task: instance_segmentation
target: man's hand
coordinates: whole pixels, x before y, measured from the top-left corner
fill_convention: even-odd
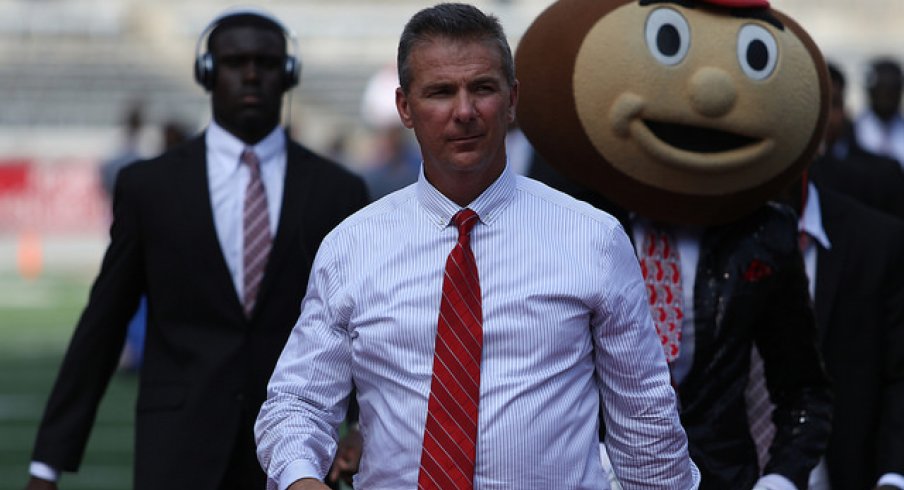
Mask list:
[[[330,490],[328,486],[316,479],[312,478],[304,478],[294,482],[289,486],[287,490]]]
[[[357,473],[362,453],[363,439],[359,431],[355,428],[351,428],[340,441],[335,459],[328,475],[328,481],[335,482],[340,479],[348,484],[352,484],[352,476]]]
[[[34,477],[31,477],[26,485],[25,490],[57,490],[57,483]]]

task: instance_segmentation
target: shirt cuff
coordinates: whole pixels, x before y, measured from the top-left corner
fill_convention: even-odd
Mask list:
[[[319,473],[313,465],[306,461],[302,460],[295,460],[284,468],[279,476],[278,487],[279,490],[285,490],[293,483],[304,478],[313,478],[321,480]]]
[[[787,478],[778,474],[767,474],[759,479],[753,489],[754,490],[796,490],[796,486]]]
[[[60,472],[56,469],[45,463],[35,461],[31,461],[29,468],[29,472],[31,476],[51,482],[56,482],[59,480]]]
[[[886,473],[881,476],[876,486],[888,485],[892,485],[904,490],[904,475],[899,474],[895,473]]]

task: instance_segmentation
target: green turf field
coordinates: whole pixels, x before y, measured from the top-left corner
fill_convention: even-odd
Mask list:
[[[37,425],[75,321],[85,303],[94,271],[46,272],[36,280],[26,281],[13,272],[0,272],[0,490],[24,488],[27,477],[27,468]],[[133,375],[117,374],[112,381],[101,407],[80,472],[76,474],[65,474],[61,483],[62,490],[128,490],[131,486],[131,476],[134,406],[137,378]]]

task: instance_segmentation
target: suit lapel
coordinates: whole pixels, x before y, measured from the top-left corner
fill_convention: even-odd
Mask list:
[[[820,336],[824,338],[834,302],[838,291],[842,268],[846,254],[846,242],[843,238],[844,230],[848,227],[844,220],[846,216],[837,209],[836,202],[832,200],[832,196],[820,189],[820,206],[822,217],[822,223],[831,245],[831,249],[824,249],[821,245],[817,245],[817,259],[815,293],[815,310],[817,323],[819,327]]]
[[[255,308],[257,311],[265,302],[274,286],[278,264],[284,264],[292,253],[300,253],[296,242],[300,237],[302,221],[305,217],[306,213],[310,213],[310,205],[309,201],[314,192],[313,186],[315,178],[312,166],[308,164],[306,156],[300,147],[287,139],[287,158],[283,197],[281,205],[278,229],[273,244]]]
[[[178,187],[181,198],[184,205],[181,211],[187,220],[197,232],[196,243],[187,245],[199,249],[196,259],[202,261],[199,271],[207,271],[211,276],[207,282],[224,301],[235,314],[244,317],[239,299],[217,235],[211,203],[206,160],[206,146],[203,134],[183,149],[186,150],[176,155],[175,172],[181,172],[181,177],[172,179],[172,184]]]

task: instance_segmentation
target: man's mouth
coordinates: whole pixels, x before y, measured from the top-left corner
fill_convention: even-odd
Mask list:
[[[477,134],[471,135],[450,138],[450,141],[454,143],[465,143],[474,142],[480,139],[483,135]]]
[[[257,94],[243,94],[241,98],[242,103],[246,105],[256,105],[261,103],[262,97]]]

